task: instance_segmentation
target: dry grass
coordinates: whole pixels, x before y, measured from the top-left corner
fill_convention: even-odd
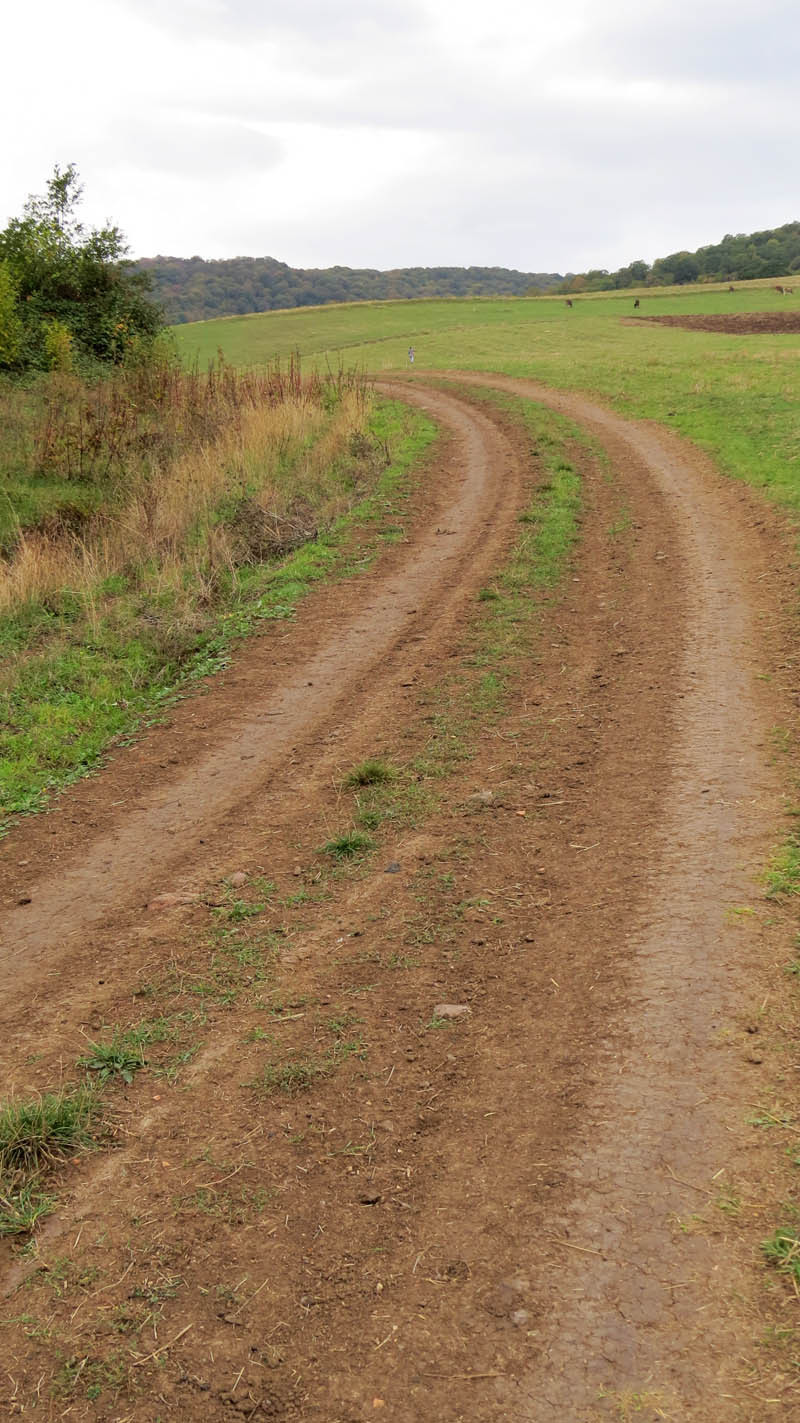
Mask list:
[[[306,535],[331,522],[348,504],[348,489],[339,476],[354,436],[363,429],[368,398],[361,382],[343,383],[333,392],[315,379],[305,385],[297,378],[210,373],[203,378],[169,369],[160,385],[142,394],[141,380],[125,391],[120,376],[100,392],[88,391],[72,378],[53,381],[39,412],[40,426],[26,437],[19,430],[20,398],[15,391],[10,398],[17,424],[8,437],[17,455],[24,447],[40,472],[60,457],[62,478],[89,476],[105,485],[102,507],[78,529],[44,527],[20,532],[9,556],[0,563],[0,613],[12,613],[27,603],[43,603],[69,589],[90,609],[94,589],[112,576],[147,567],[151,589],[179,588],[188,578],[201,580],[249,560],[248,541],[280,551],[282,539],[291,547],[293,532]]]
[[[355,510],[378,541],[377,516],[395,496],[402,502],[404,474],[433,437],[433,426],[391,404],[374,404],[367,383],[359,376],[303,380],[291,365],[289,370],[239,374],[215,368],[204,377],[174,371],[115,373],[104,389],[44,380],[29,392],[9,391],[0,380],[0,837],[11,815],[35,812],[68,783],[92,770],[114,741],[131,735],[187,683],[212,675],[228,662],[234,644],[267,621],[290,619],[309,587],[348,568],[349,515]],[[48,447],[70,445],[62,469],[9,468],[3,417],[10,409],[34,430],[36,418],[46,426]],[[88,448],[87,427],[112,431],[115,449]],[[18,512],[17,527],[1,514],[11,506]],[[81,479],[64,474],[83,459]],[[60,400],[60,426],[52,415]]]

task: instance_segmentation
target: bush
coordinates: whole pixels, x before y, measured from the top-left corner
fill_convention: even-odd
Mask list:
[[[74,214],[83,194],[74,164],[62,171],[56,166],[44,196],[29,198],[22,217],[13,219],[0,234],[0,370],[71,369],[75,357],[79,363],[119,363],[135,343],[151,343],[163,324],[159,310],[148,298],[149,278],[123,259],[128,247],[119,228],[111,226],[86,232]]]

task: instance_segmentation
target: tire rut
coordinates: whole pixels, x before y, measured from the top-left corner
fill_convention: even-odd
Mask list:
[[[713,1200],[725,1171],[734,1174],[749,1149],[743,1120],[752,1096],[752,1069],[720,1050],[721,1037],[753,1001],[754,983],[730,913],[762,897],[759,873],[780,832],[783,806],[768,754],[774,710],[760,682],[764,656],[753,598],[752,552],[736,498],[669,432],[625,420],[581,397],[554,392],[524,380],[458,376],[540,401],[596,434],[614,462],[630,465],[662,498],[682,562],[683,648],[673,693],[674,717],[668,787],[647,871],[645,903],[630,924],[620,926],[632,968],[631,1010],[624,1019],[629,1041],[606,1070],[601,1088],[588,1100],[580,1136],[563,1165],[579,1188],[576,1201],[554,1229],[590,1266],[565,1273],[548,1303],[557,1326],[545,1338],[540,1367],[513,1393],[514,1415],[540,1423],[559,1418],[582,1420],[612,1417],[626,1395],[652,1399],[652,1416],[706,1422],[743,1417],[732,1372],[737,1338],[719,1294],[728,1302],[735,1270],[712,1234],[685,1235],[676,1224],[704,1198]]]

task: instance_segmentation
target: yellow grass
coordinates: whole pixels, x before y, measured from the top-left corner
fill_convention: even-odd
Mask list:
[[[45,601],[66,588],[88,601],[101,580],[135,567],[151,568],[156,592],[160,586],[179,587],[189,567],[196,576],[202,568],[233,566],[232,534],[214,515],[225,498],[248,498],[280,519],[298,498],[308,501],[324,524],[343,510],[348,498],[335,484],[331,474],[347,451],[353,434],[364,426],[364,402],[361,392],[349,391],[327,412],[318,401],[297,394],[276,405],[261,405],[241,411],[221,437],[137,478],[121,506],[97,514],[84,528],[80,537],[33,531],[21,534],[12,555],[0,564],[0,612],[7,613],[30,601]]]

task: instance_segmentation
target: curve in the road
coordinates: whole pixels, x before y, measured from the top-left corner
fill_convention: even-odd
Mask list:
[[[422,646],[410,644],[410,634],[444,626],[464,597],[490,569],[516,513],[521,482],[519,461],[502,431],[482,413],[441,392],[402,388],[401,393],[432,415],[456,442],[453,461],[457,476],[447,488],[435,522],[422,530],[398,567],[368,588],[369,607],[339,618],[332,636],[323,639],[274,691],[268,642],[264,639],[263,695],[243,702],[236,720],[207,754],[144,789],[136,806],[119,813],[111,831],[96,836],[87,825],[86,839],[68,863],[25,883],[24,906],[9,909],[0,916],[0,963],[11,987],[14,978],[55,962],[72,939],[121,909],[139,910],[166,880],[174,883],[184,865],[194,876],[201,870],[209,827],[265,784],[290,751],[331,715],[338,701],[369,673],[371,696],[393,679],[408,678],[415,659],[426,655]],[[20,880],[14,861],[16,847],[13,833],[4,847],[7,888]],[[114,768],[103,777],[108,799],[114,799]],[[392,649],[403,646],[402,664],[392,663]]]
[[[642,479],[661,494],[682,556],[683,651],[674,692],[675,715],[669,785],[659,837],[650,857],[648,894],[640,921],[624,927],[634,972],[627,1047],[588,1104],[583,1132],[568,1168],[580,1185],[575,1205],[557,1227],[562,1236],[586,1248],[589,1267],[561,1274],[551,1302],[554,1321],[541,1364],[514,1395],[514,1416],[542,1423],[558,1418],[605,1419],[625,1394],[648,1395],[682,1422],[709,1423],[712,1398],[715,1423],[742,1417],[734,1397],[725,1398],[737,1336],[725,1309],[717,1309],[722,1285],[727,1299],[731,1286],[711,1232],[683,1233],[677,1226],[734,1166],[750,1095],[752,1068],[721,1053],[718,1034],[734,1022],[752,996],[746,941],[731,928],[731,909],[761,896],[758,877],[781,824],[781,802],[768,751],[771,710],[763,685],[763,648],[753,601],[747,528],[721,481],[691,449],[659,427],[628,421],[578,395],[553,391],[526,380],[464,373],[458,380],[498,388],[544,403],[596,435],[613,461],[636,462]]]

